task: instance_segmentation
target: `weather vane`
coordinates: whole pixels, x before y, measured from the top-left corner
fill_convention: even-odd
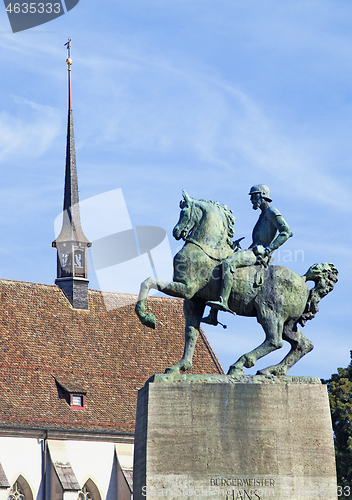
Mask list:
[[[68,66],[68,71],[71,71],[72,60],[71,57],[71,40],[72,39],[68,38],[68,42],[63,45],[66,46],[68,51],[68,57],[66,61],[66,62]]]
[[[68,99],[69,111],[72,111],[71,89],[71,67],[72,63],[71,54],[71,40],[72,39],[68,38],[68,42],[63,45],[67,47],[68,53],[68,57],[66,61],[66,63],[68,67]]]

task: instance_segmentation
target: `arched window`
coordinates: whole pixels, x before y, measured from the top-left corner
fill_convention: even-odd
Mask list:
[[[85,484],[82,489],[79,493],[78,496],[78,500],[93,500],[90,492],[87,486]]]
[[[98,489],[94,482],[90,479],[88,479],[82,488],[82,489],[78,494],[78,500],[101,500],[101,497]]]
[[[20,475],[10,489],[8,496],[8,500],[33,500],[33,497],[31,489],[27,481]]]
[[[25,500],[25,495],[23,494],[21,489],[20,486],[17,481],[16,481],[12,487],[11,488],[9,493],[8,500]]]

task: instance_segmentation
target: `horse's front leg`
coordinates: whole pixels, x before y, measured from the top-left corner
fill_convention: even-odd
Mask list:
[[[199,335],[199,330],[200,324],[204,310],[205,304],[203,300],[198,298],[192,298],[194,299],[184,301],[184,314],[186,323],[185,326],[185,342],[183,355],[180,361],[179,361],[171,367],[166,369],[164,373],[177,373],[188,370],[192,367],[192,362],[197,339]]]
[[[151,328],[155,329],[155,316],[151,313],[146,314],[145,309],[145,303],[148,296],[149,290],[152,288],[156,288],[156,282],[155,278],[151,277],[141,283],[139,296],[137,303],[135,307],[135,311],[142,324]]]
[[[151,313],[145,313],[145,303],[150,289],[156,289],[168,295],[188,299],[192,297],[197,292],[197,284],[190,285],[186,283],[176,282],[166,282],[158,280],[152,277],[150,277],[141,283],[139,297],[135,309],[136,313],[143,325],[147,326],[154,329],[155,327],[155,316]]]

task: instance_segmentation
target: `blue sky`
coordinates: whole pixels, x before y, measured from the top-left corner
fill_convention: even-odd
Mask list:
[[[180,245],[172,239],[172,230],[178,219],[182,187],[194,198],[212,199],[228,205],[236,216],[236,237],[244,236],[247,247],[259,213],[252,210],[247,192],[252,184],[265,183],[270,187],[273,203],[282,213],[294,233],[275,260],[302,275],[314,262],[333,262],[341,272],[334,292],[323,299],[317,317],[302,330],[315,344],[315,349],[288,373],[328,378],[340,366],[347,366],[352,347],[350,321],[351,246],[352,70],[352,4],[346,0],[265,1],[209,0],[136,0],[132,2],[81,0],[73,10],[48,24],[12,35],[4,7],[0,14],[0,56],[2,69],[0,83],[0,158],[2,177],[0,189],[0,278],[54,283],[57,259],[50,242],[54,239],[53,223],[62,206],[67,110],[65,41],[72,37],[73,101],[77,160],[81,200],[121,187],[133,225],[156,225],[167,230],[173,254]],[[263,331],[254,319],[221,315],[228,328],[204,328],[225,369],[242,354],[263,341]],[[248,373],[281,360],[285,353],[283,349],[258,362]],[[92,287],[98,286],[95,276],[91,278]]]

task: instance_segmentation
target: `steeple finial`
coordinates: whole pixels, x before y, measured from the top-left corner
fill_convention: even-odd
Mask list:
[[[70,56],[71,46],[71,38],[66,44],[68,51],[68,57],[66,61],[68,68],[68,117],[64,197],[63,210],[63,222],[61,232],[51,245],[57,248],[58,255],[57,264],[57,278],[55,282],[66,294],[74,308],[81,309],[88,309],[87,249],[91,244],[85,236],[81,226],[79,203],[75,148],[71,94],[71,70],[72,60]]]
[[[66,63],[68,67],[68,102],[69,112],[70,110],[72,111],[71,89],[71,67],[72,63],[71,54],[71,40],[72,39],[68,38],[68,42],[64,45],[67,47],[68,53],[68,58],[66,59]]]

